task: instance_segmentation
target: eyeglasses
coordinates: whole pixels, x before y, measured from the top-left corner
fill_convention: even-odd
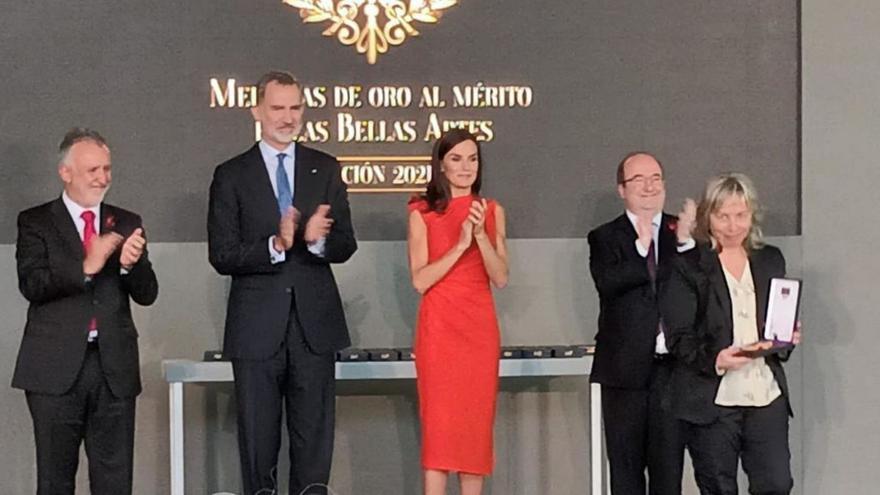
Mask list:
[[[648,177],[641,175],[636,175],[630,178],[623,181],[623,184],[631,183],[636,186],[643,188],[649,186],[660,186],[664,184],[664,179],[660,174],[656,174]]]

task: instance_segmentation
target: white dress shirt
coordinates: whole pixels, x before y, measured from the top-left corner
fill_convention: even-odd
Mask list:
[[[84,234],[86,223],[81,214],[86,211],[91,211],[94,215],[93,225],[96,235],[100,235],[101,231],[101,224],[100,205],[93,207],[85,208],[74,202],[67,194],[65,190],[62,194],[62,200],[70,215],[75,225],[81,241],[84,241]],[[90,330],[87,338],[90,342],[95,340],[98,335],[98,329]]]
[[[277,170],[278,166],[278,154],[283,153],[286,155],[283,161],[288,180],[291,193],[295,193],[295,159],[296,143],[292,142],[284,150],[277,150],[263,141],[260,141],[258,145],[272,186],[275,197],[278,198]],[[274,235],[269,238],[268,245],[271,263],[275,264],[286,261],[286,253],[283,251],[277,251],[274,246],[274,239]],[[326,238],[322,238],[314,242],[308,244],[308,250],[313,254],[320,257],[324,257]]]
[[[652,238],[652,242],[654,245],[654,251],[655,261],[659,261],[659,247],[658,243],[659,231],[662,219],[662,211],[656,214],[652,219],[652,225],[653,229]],[[669,354],[666,344],[664,332],[658,332],[655,343],[655,354]],[[694,248],[696,244],[693,238],[689,237],[685,242],[677,246],[677,252],[682,253]],[[636,239],[635,244],[637,251],[641,257],[646,258],[648,254],[649,249],[645,247]],[[636,215],[627,209],[626,214],[638,234],[638,219]]]

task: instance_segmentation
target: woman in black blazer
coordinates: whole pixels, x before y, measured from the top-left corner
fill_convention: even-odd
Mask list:
[[[785,260],[779,249],[763,243],[756,192],[750,180],[742,174],[726,174],[710,180],[698,210],[696,236],[699,243],[697,256],[679,259],[661,295],[661,306],[670,350],[677,358],[673,378],[673,407],[678,417],[686,422],[688,443],[698,486],[703,495],[737,494],[737,466],[740,459],[749,480],[751,494],[788,494],[792,487],[788,428],[791,411],[787,383],[782,363],[788,356],[773,355],[754,359],[738,355],[741,346],[757,341],[763,326],[770,280],[785,275]],[[800,331],[795,331],[795,342],[799,341]]]

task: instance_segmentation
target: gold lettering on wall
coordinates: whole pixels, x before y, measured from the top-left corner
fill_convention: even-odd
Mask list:
[[[479,141],[490,142],[497,138],[499,113],[528,110],[534,103],[534,92],[532,86],[511,84],[494,85],[479,81],[473,84],[407,86],[390,84],[368,86],[360,84],[316,85],[303,87],[303,95],[308,111],[297,141],[304,143],[334,143],[344,147],[370,144],[389,149],[374,156],[358,156],[340,157],[342,177],[351,192],[422,192],[431,178],[430,157],[408,155],[400,151],[410,151],[412,146],[432,143],[451,128],[463,128],[475,135]],[[234,78],[214,78],[209,79],[209,107],[213,109],[248,109],[257,104],[257,90],[253,84],[243,84]],[[254,122],[254,140],[261,139],[260,123]],[[393,149],[398,145],[411,145],[407,150]]]

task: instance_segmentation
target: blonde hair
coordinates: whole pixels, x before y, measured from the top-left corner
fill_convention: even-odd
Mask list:
[[[751,211],[752,219],[750,231],[744,240],[743,245],[747,251],[764,247],[764,239],[761,224],[763,217],[763,210],[759,202],[756,188],[749,177],[741,173],[725,173],[709,180],[697,210],[696,226],[694,234],[696,239],[705,242],[710,242],[715,250],[721,250],[711,233],[710,224],[710,215],[720,209],[725,201],[732,196],[741,197]]]

